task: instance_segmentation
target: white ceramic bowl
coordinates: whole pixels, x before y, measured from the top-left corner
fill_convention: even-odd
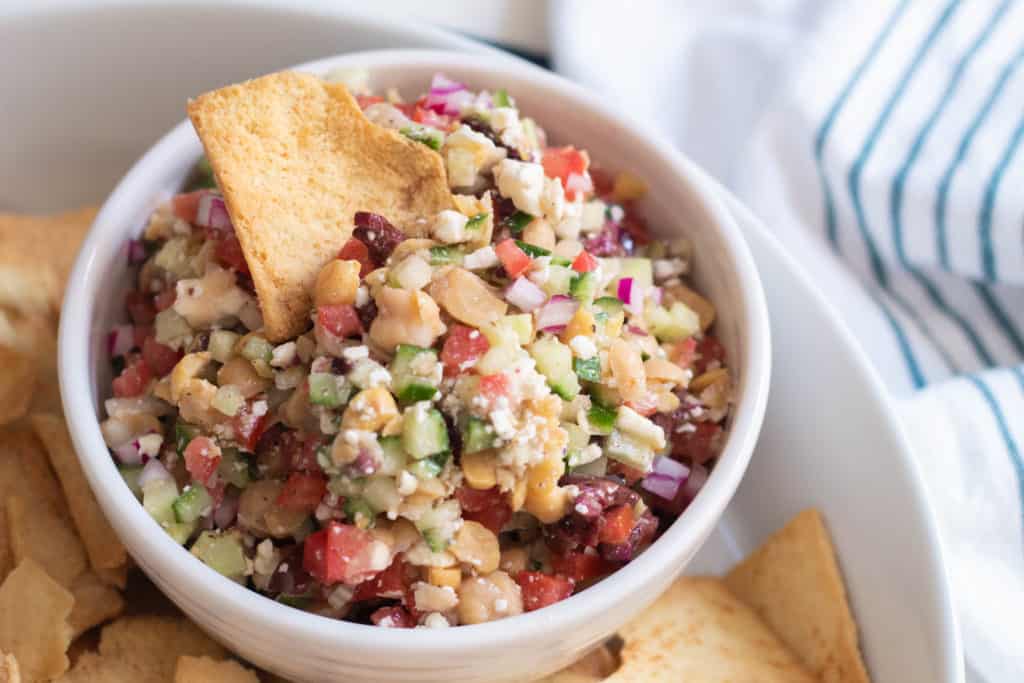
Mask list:
[[[664,235],[687,235],[696,244],[696,282],[719,307],[718,331],[737,377],[737,402],[725,449],[703,491],[674,525],[645,553],[600,584],[544,610],[498,622],[440,631],[378,629],[325,619],[280,605],[219,576],[172,541],[144,511],[121,479],[103,443],[98,424],[98,406],[107,395],[109,375],[103,341],[111,324],[119,318],[126,282],[123,242],[138,234],[157,197],[175,191],[202,150],[189,122],[178,125],[136,164],[105,203],[84,246],[70,281],[62,317],[59,358],[66,415],[83,467],[108,517],[138,564],[191,617],[227,646],[260,666],[295,679],[353,681],[522,681],[554,671],[597,644],[659,595],[679,575],[713,529],[745,471],[763,419],[770,371],[769,327],[762,288],[750,254],[730,215],[720,205],[712,185],[666,142],[624,119],[614,103],[604,103],[552,74],[508,59],[428,51],[384,51],[348,55],[303,65],[298,69],[319,74],[336,67],[367,67],[377,88],[395,85],[411,96],[423,91],[436,70],[478,87],[505,87],[517,98],[519,106],[543,124],[554,142],[575,142],[611,168],[631,169],[648,180],[651,192],[645,207],[653,227]]]

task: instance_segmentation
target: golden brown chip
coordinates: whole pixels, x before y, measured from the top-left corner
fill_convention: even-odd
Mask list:
[[[123,590],[126,588],[128,572],[128,562],[118,567],[95,569],[93,571],[96,576],[104,583],[110,586]]]
[[[86,572],[76,578],[70,588],[75,601],[69,620],[74,639],[93,627],[120,615],[124,609],[124,601],[120,593],[103,582],[93,572]]]
[[[72,517],[87,551],[92,566],[97,569],[115,568],[125,564],[127,557],[126,552],[104,515],[84,475],[63,420],[54,415],[40,413],[31,416],[33,428],[46,447],[50,460],[63,488]]]
[[[335,256],[353,230],[353,215],[360,210],[381,214],[400,229],[415,233],[420,218],[432,219],[441,209],[454,208],[441,157],[424,145],[369,122],[345,87],[307,74],[280,72],[202,95],[188,104],[188,114],[204,146],[222,192],[252,275],[263,313],[266,334],[275,341],[293,337],[307,327],[311,301],[310,290],[321,267]]]
[[[234,660],[215,660],[208,657],[181,656],[178,661],[173,683],[207,683],[214,681],[221,683],[259,683],[259,679],[254,672],[242,666]]]
[[[679,580],[651,607],[620,631],[625,643],[621,652],[621,667],[605,683],[724,683],[739,682],[776,683],[813,683],[814,679],[804,670],[796,659],[750,608],[733,596],[718,578],[685,577]]]
[[[757,612],[780,638],[793,650],[808,669],[826,683],[861,683],[870,681],[859,653],[857,629],[848,605],[844,586],[829,536],[819,512],[812,509],[801,512],[783,528],[775,533],[757,550],[731,571],[725,580],[730,590]]]
[[[225,649],[204,634],[199,628],[185,618],[175,617],[135,616],[121,618],[102,628],[99,652],[104,657],[117,658],[130,663],[139,671],[152,671],[160,674],[160,680],[168,681],[173,678],[178,659],[181,655],[204,656],[221,659],[227,655]]]
[[[0,425],[4,425],[23,417],[27,412],[32,400],[37,377],[37,369],[31,358],[15,350],[0,346]]]
[[[0,653],[0,683],[21,683],[20,669],[16,658],[11,654]]]
[[[602,683],[619,668],[618,658],[606,645],[602,645],[589,653],[575,663],[564,669],[543,679],[537,683]]]
[[[160,672],[138,667],[135,662],[120,659],[116,657],[107,657],[91,652],[85,652],[77,661],[72,669],[64,676],[59,679],[59,683],[167,683],[170,679],[162,676]]]
[[[49,577],[43,569],[31,559],[26,559],[10,573],[0,588],[0,650],[16,656],[23,677],[29,681],[54,679],[68,669],[69,662],[66,653],[71,641],[71,630],[67,620],[74,602],[73,596],[66,589]]]
[[[96,208],[87,207],[58,214],[42,216],[0,214],[0,304],[27,313],[56,313],[60,307],[64,288],[79,247],[97,212]]]
[[[45,504],[29,504],[31,493],[26,492],[26,496],[18,495],[10,496],[5,503],[13,565],[18,565],[27,558],[31,558],[52,578],[64,587],[69,587],[88,567],[88,560],[84,549],[69,519],[58,514]]]

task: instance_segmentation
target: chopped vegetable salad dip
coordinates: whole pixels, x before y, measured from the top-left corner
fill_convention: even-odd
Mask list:
[[[115,377],[102,431],[127,483],[162,529],[216,571],[281,602],[326,616],[385,627],[439,627],[484,622],[535,610],[566,598],[630,562],[686,508],[702,486],[719,449],[731,399],[731,382],[722,347],[710,331],[716,313],[713,305],[685,283],[693,253],[688,242],[651,242],[639,205],[646,187],[628,172],[613,175],[593,166],[585,150],[547,144],[545,133],[504,91],[476,93],[438,74],[426,95],[413,102],[362,93],[357,100],[369,119],[431,147],[443,157],[457,208],[428,217],[428,237],[408,238],[383,215],[356,213],[352,237],[317,276],[308,332],[276,346],[261,335],[262,320],[249,272],[227,210],[204,161],[195,169],[192,191],[177,195],[153,213],[142,240],[129,245],[128,258],[138,266],[137,288],[126,299],[128,322],[110,331],[109,346]]]

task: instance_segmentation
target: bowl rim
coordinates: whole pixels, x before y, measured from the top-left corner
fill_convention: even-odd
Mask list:
[[[754,449],[766,409],[771,360],[767,305],[757,268],[740,229],[720,199],[716,186],[665,138],[580,87],[548,71],[508,56],[425,49],[398,49],[355,52],[323,58],[291,67],[295,70],[322,73],[331,68],[382,68],[406,65],[473,74],[497,81],[505,79],[527,82],[530,89],[572,102],[594,116],[629,131],[644,148],[643,153],[661,156],[661,161],[693,188],[723,242],[738,285],[737,318],[743,334],[743,390],[736,403],[728,443],[701,494],[649,549],[595,586],[547,608],[503,620],[449,629],[379,629],[314,615],[282,605],[228,579],[190,557],[189,552],[161,531],[121,480],[101,436],[93,406],[92,367],[89,363],[92,317],[99,277],[96,252],[109,236],[123,231],[122,207],[139,205],[136,186],[144,185],[151,171],[180,156],[183,141],[193,134],[189,120],[181,121],[133,165],[104,203],[73,267],[61,313],[58,353],[60,384],[69,430],[87,478],[109,517],[130,541],[124,544],[156,565],[173,566],[175,585],[186,587],[212,611],[234,615],[325,646],[339,643],[372,651],[399,648],[408,655],[466,652],[478,647],[513,644],[521,634],[557,636],[565,625],[593,620],[624,597],[643,593],[645,580],[665,564],[677,563],[676,576],[683,570],[679,548],[696,551],[716,523],[736,490]]]

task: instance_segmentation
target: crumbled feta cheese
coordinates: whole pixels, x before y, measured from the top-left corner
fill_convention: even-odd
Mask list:
[[[432,229],[432,234],[435,239],[447,244],[454,244],[462,242],[466,240],[466,226],[469,218],[463,214],[453,210],[446,209],[441,211],[438,215]]]
[[[541,194],[544,188],[545,177],[543,167],[537,163],[531,163],[505,159],[494,167],[494,176],[500,193],[507,198],[511,199],[516,208],[537,217],[542,214],[540,203]]]
[[[594,342],[590,337],[582,335],[577,335],[570,340],[569,345],[576,356],[582,359],[587,359],[591,358],[597,354],[597,348]]]
[[[557,223],[554,223],[554,230],[557,236],[561,239],[577,239],[581,230],[583,205],[581,196],[575,200],[565,204],[561,218]]]
[[[363,344],[358,346],[346,347],[342,352],[342,357],[345,359],[353,362],[360,359],[369,358],[369,348]]]
[[[549,178],[545,177],[543,189],[540,201],[544,216],[552,225],[556,225],[562,218],[564,214],[566,206],[565,195],[563,186],[560,180],[556,178]]]
[[[356,292],[356,299],[355,304],[357,308],[362,307],[369,303],[370,297],[368,289],[364,286],[360,286]]]
[[[588,234],[599,232],[605,224],[606,218],[607,205],[600,199],[594,199],[583,204],[581,215],[581,231]]]
[[[506,149],[497,147],[486,135],[473,130],[464,124],[445,139],[443,150],[446,163],[449,185],[453,188],[474,186],[479,173],[487,170],[506,156]]]
[[[652,421],[627,406],[621,405],[618,410],[615,424],[618,429],[633,436],[657,450],[665,448],[666,441],[663,429]]]
[[[252,416],[257,417],[261,417],[267,414],[269,408],[268,404],[266,400],[257,400],[259,401],[254,401],[251,407],[251,412]]]
[[[163,441],[163,437],[159,434],[148,434],[138,437],[138,450],[141,455],[149,457],[155,457],[159,454]]]
[[[497,613],[503,613],[507,611],[509,606],[508,599],[500,598],[494,601],[494,608]]]
[[[412,495],[416,490],[418,486],[418,481],[416,477],[406,470],[403,469],[399,474],[397,478],[397,491],[403,497]]]
[[[682,259],[676,258],[671,259],[654,259],[652,266],[654,279],[658,281],[667,280],[685,273],[686,269],[686,264]]]
[[[383,127],[395,130],[413,126],[414,122],[409,119],[403,112],[391,104],[382,102],[373,104],[362,111],[365,117],[372,122]]]
[[[275,347],[272,352],[272,357],[270,363],[272,367],[284,368],[293,364],[297,355],[297,349],[295,341],[289,341]]]
[[[429,613],[424,620],[423,625],[428,628],[445,628],[450,627],[450,624],[446,618],[441,614],[437,612]]]
[[[436,586],[426,582],[420,581],[412,584],[415,605],[417,609],[421,611],[444,612],[456,607],[459,601],[458,596],[451,586]]]
[[[510,107],[497,107],[491,110],[490,117],[491,127],[499,136],[503,144],[509,147],[518,148],[522,142],[523,130],[517,109]]]
[[[490,268],[498,265],[499,260],[494,249],[490,246],[486,246],[475,251],[465,256],[463,260],[463,266],[470,270],[480,270]]]
[[[508,408],[494,409],[490,414],[490,419],[497,435],[503,439],[510,439],[517,435],[512,413]]]

